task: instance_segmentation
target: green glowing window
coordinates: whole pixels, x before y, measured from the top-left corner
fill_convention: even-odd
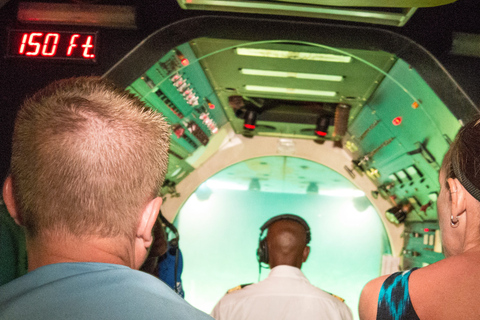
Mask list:
[[[282,156],[273,156],[251,159],[231,166],[219,172],[203,183],[186,202],[175,220],[181,235],[180,245],[184,259],[184,268],[182,276],[187,301],[208,314],[227,290],[240,284],[257,282],[259,274],[256,252],[261,225],[272,216],[284,213],[294,213],[306,219],[312,229],[311,254],[302,269],[312,284],[344,298],[355,315],[360,291],[367,282],[380,274],[382,255],[391,253],[390,244],[379,216],[362,191],[340,174],[318,163],[298,158]],[[269,270],[262,269],[261,280],[268,275]]]

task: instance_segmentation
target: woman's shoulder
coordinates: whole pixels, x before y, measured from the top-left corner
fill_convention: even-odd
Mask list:
[[[472,276],[476,273],[480,274],[480,268],[476,267],[480,265],[480,252],[476,253],[471,253],[468,252],[444,259],[424,267],[418,269],[413,272],[410,278],[410,284],[414,286],[417,284],[423,286],[423,284],[427,283],[431,284],[433,282],[437,285],[452,283],[452,279],[460,280],[459,277],[467,276],[471,275]]]
[[[359,311],[360,319],[375,319],[377,311],[377,303],[380,291],[383,283],[390,275],[385,275],[374,279],[368,282],[364,287],[361,293],[359,304]]]
[[[465,252],[466,253],[444,259],[428,266],[419,269],[412,273],[409,283],[409,292],[413,307],[421,319],[448,319],[449,312],[453,317],[458,312],[468,312],[471,307],[467,305],[462,307],[463,302],[471,305],[471,301],[468,301],[467,297],[476,296],[480,295],[480,253]],[[452,301],[460,301],[453,305]],[[473,312],[479,312],[480,310],[470,310]]]
[[[378,305],[378,301],[381,289],[387,279],[392,276],[388,281],[394,281],[394,277],[398,280],[408,281],[408,290],[413,307],[421,319],[425,317],[421,315],[429,314],[428,318],[436,318],[431,316],[434,309],[440,314],[444,306],[449,306],[453,297],[466,294],[470,291],[477,291],[480,295],[480,252],[467,252],[463,254],[447,258],[430,265],[417,269],[413,269],[408,273],[400,272],[393,277],[392,274],[382,276],[368,282],[363,289],[361,294],[359,306],[360,319],[376,319]]]

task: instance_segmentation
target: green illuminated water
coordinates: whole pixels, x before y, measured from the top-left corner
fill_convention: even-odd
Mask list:
[[[248,183],[242,186],[238,177],[238,168],[230,180],[217,177],[228,177],[228,170],[235,171],[236,164],[228,168],[209,179],[186,202],[177,217],[176,221],[181,237],[180,245],[184,259],[184,268],[182,276],[187,301],[196,307],[208,313],[227,290],[240,284],[256,282],[259,276],[259,270],[256,258],[260,226],[272,216],[284,213],[292,213],[302,216],[310,225],[312,236],[310,257],[301,269],[313,285],[344,298],[357,319],[358,300],[362,287],[371,279],[380,275],[382,255],[390,253],[390,245],[383,226],[377,213],[365,197],[354,197],[345,193],[345,185],[354,186],[340,174],[332,172],[324,176],[328,179],[343,179],[341,191],[338,187],[328,187],[328,181],[322,181],[320,192],[330,189],[331,195],[337,189],[341,193],[331,196],[316,194],[298,193],[298,187],[292,183],[292,194],[282,186],[283,192],[265,192],[247,190]],[[313,170],[327,170],[324,166],[302,159]],[[269,270],[262,268],[261,279],[267,276]],[[279,179],[267,183],[282,183]]]

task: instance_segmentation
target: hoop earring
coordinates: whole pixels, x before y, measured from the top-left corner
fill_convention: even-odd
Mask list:
[[[451,215],[451,227],[453,228],[457,228],[459,224],[459,220],[458,217],[455,217],[455,221],[453,215]]]

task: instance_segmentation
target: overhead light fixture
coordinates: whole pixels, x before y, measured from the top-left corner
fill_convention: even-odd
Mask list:
[[[249,186],[248,190],[253,191],[260,191],[261,187],[260,186],[259,179],[257,178],[252,178],[250,183]]]
[[[294,78],[300,79],[315,80],[328,81],[337,82],[341,82],[344,78],[343,76],[331,75],[316,74],[308,73],[286,72],[282,71],[275,71],[255,69],[241,68],[240,71],[242,74],[247,75],[266,76],[271,77]]]
[[[245,85],[245,89],[249,91],[267,92],[276,93],[280,93],[300,95],[310,95],[323,96],[334,97],[337,93],[333,91],[310,90],[304,89],[291,88],[275,87],[263,86],[249,85]]]
[[[132,29],[137,28],[135,20],[136,12],[135,6],[101,5],[94,5],[78,1],[78,4],[70,3],[56,3],[34,2],[20,2],[18,6],[17,20],[22,23],[69,25],[79,25],[111,28]]]
[[[301,17],[319,19],[328,19],[367,23],[372,24],[380,24],[401,27],[407,22],[419,7],[429,7],[438,6],[454,2],[457,0],[420,0],[398,1],[372,0],[355,1],[349,0],[306,0],[282,1],[260,0],[256,1],[248,0],[223,1],[217,0],[176,0],[182,9],[188,9],[208,11],[223,11],[239,13],[256,14],[267,14],[271,15]],[[358,4],[358,7],[353,7],[352,3]]]
[[[327,135],[329,126],[330,124],[330,117],[326,116],[319,116],[316,123],[315,134],[320,137],[324,137]]]
[[[317,183],[313,182],[310,182],[308,186],[306,191],[308,195],[309,194],[318,194],[319,190]]]
[[[362,212],[363,212],[371,206],[371,204],[367,197],[363,196],[364,197],[354,197],[352,201],[353,203],[353,205],[357,211]]]
[[[238,55],[260,57],[276,58],[297,60],[320,61],[329,62],[346,63],[350,63],[352,58],[349,56],[331,54],[327,54],[304,52],[300,52],[277,50],[264,49],[244,48],[236,48],[236,52]]]
[[[247,109],[244,116],[244,128],[248,130],[253,131],[256,127],[256,123],[257,113],[255,110]]]
[[[197,189],[195,192],[195,194],[198,200],[203,201],[204,201],[208,200],[213,193],[212,189],[205,183],[202,183]]]

